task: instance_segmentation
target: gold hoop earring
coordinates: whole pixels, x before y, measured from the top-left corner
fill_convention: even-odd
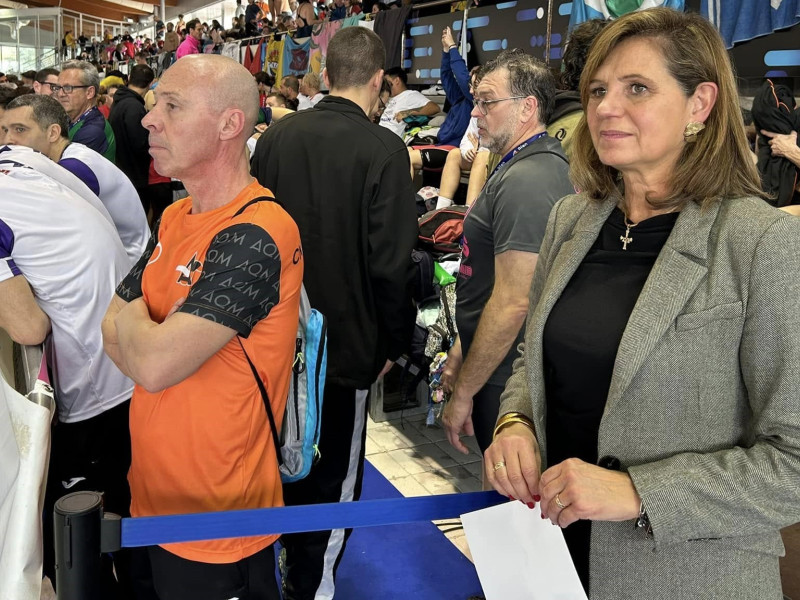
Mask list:
[[[684,138],[687,143],[692,143],[696,142],[698,133],[702,131],[706,127],[704,123],[700,122],[694,122],[694,121],[687,124],[684,130],[683,134]]]

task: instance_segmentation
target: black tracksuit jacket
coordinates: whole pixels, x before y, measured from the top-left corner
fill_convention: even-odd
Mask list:
[[[341,97],[327,96],[314,108],[289,115],[271,126],[258,142],[252,161],[252,174],[273,193],[297,223],[301,237],[305,262],[304,281],[311,305],[322,312],[328,320],[328,382],[364,390],[372,384],[387,359],[395,359],[408,350],[415,317],[411,296],[413,266],[410,255],[418,237],[415,200],[409,173],[410,164],[406,147],[395,133],[372,123],[355,103]]]
[[[117,145],[116,156],[116,164],[128,177],[138,190],[148,186],[150,159],[149,151],[148,130],[140,123],[146,114],[144,99],[137,93],[125,87],[117,89],[109,116],[109,122],[113,130]]]

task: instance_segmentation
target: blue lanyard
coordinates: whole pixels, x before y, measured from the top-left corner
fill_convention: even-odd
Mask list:
[[[492,172],[487,180],[491,178],[493,175],[519,152],[535,141],[543,137],[547,136],[547,132],[545,131],[535,135],[521,143],[515,148],[505,155]]]

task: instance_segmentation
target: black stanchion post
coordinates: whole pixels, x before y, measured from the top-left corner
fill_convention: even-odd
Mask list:
[[[54,527],[56,570],[56,586],[59,600],[104,600],[102,591],[103,577],[101,571],[101,553],[115,551],[120,548],[121,523],[120,517],[112,513],[103,514],[102,505],[102,495],[96,492],[82,491],[64,496],[56,502],[54,510]]]

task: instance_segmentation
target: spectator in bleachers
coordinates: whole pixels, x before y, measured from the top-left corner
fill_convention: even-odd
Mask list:
[[[318,17],[310,0],[299,0],[299,2],[296,21],[298,29],[295,35],[298,38],[306,37],[311,35],[313,26],[321,21]]]
[[[34,93],[39,94],[54,95],[50,85],[58,83],[59,70],[54,68],[46,68],[37,72],[33,86]]]
[[[131,263],[135,263],[144,251],[149,235],[146,217],[139,205],[135,188],[122,171],[98,153],[78,143],[70,142],[67,136],[68,118],[62,106],[53,97],[31,94],[18,97],[8,105],[2,121],[2,130],[5,136],[5,143],[29,147],[41,153],[72,173],[85,184],[102,202],[112,219]]]
[[[490,151],[480,143],[480,136],[476,117],[471,117],[467,130],[462,138],[459,147],[449,151],[442,173],[436,208],[443,208],[451,205],[458,189],[462,172],[470,172],[466,201],[466,205],[470,206],[483,188],[488,175],[487,168]],[[480,80],[480,67],[474,67],[470,75],[470,93],[473,94]]]
[[[437,144],[433,146],[413,147],[409,149],[412,179],[419,168],[442,170],[449,152],[459,144],[467,129],[470,119],[470,113],[473,109],[470,82],[471,78],[466,63],[459,53],[458,47],[455,43],[450,27],[445,27],[441,39],[442,44],[441,81],[451,107],[437,134]]]
[[[44,343],[56,396],[57,420],[52,430],[50,456],[43,514],[43,572],[55,583],[53,508],[56,500],[67,494],[87,490],[102,492],[105,510],[129,517],[130,495],[127,478],[130,461],[128,410],[133,385],[104,354],[100,323],[116,284],[131,265],[112,222],[83,198],[45,173],[55,169],[82,186],[73,176],[41,154],[22,148],[4,149],[0,160],[9,157],[0,176],[0,276],[0,325],[17,343],[29,345]],[[98,594],[103,598],[123,598],[130,587],[129,550],[98,557],[99,573]],[[31,168],[16,160],[21,151],[45,165],[42,170]],[[50,98],[30,95],[45,100]]]
[[[288,102],[286,98],[282,94],[278,93],[273,93],[268,95],[266,101],[267,105],[273,108],[279,107],[282,108],[288,108]]]
[[[324,459],[313,465],[307,478],[284,486],[284,499],[288,505],[359,500],[363,467],[368,388],[380,374],[385,373],[408,346],[414,319],[411,295],[412,264],[409,257],[417,237],[416,215],[405,146],[395,135],[369,122],[378,103],[386,50],[378,36],[363,27],[352,27],[340,30],[329,43],[325,73],[330,92],[313,110],[301,112],[271,126],[259,141],[253,159],[253,172],[262,184],[272,189],[298,224],[308,267],[303,280],[311,303],[328,318],[328,359],[319,448]],[[284,535],[281,540],[286,549],[285,600],[306,600],[335,597],[335,572],[350,533],[349,529]],[[325,157],[324,168],[320,168],[319,157]]]
[[[188,55],[200,53],[201,39],[203,32],[202,25],[198,19],[191,19],[186,25],[186,34],[184,39],[179,46],[176,52],[176,60]]]
[[[217,46],[224,44],[225,40],[225,31],[221,24],[215,18],[212,22],[209,32],[210,37],[214,45]]]
[[[347,17],[347,8],[345,5],[345,0],[333,0],[333,7],[329,14],[329,20],[334,21],[343,19]]]
[[[31,70],[21,73],[22,85],[29,87],[33,87],[35,81],[36,71]]]
[[[280,93],[286,98],[288,107],[294,110],[298,110],[299,98],[299,81],[296,76],[290,75],[291,76],[284,77],[280,85]]]
[[[281,17],[286,16],[291,16],[292,12],[289,5],[289,0],[269,0],[268,5],[271,18],[271,23],[275,25],[279,23]]]
[[[134,59],[136,65],[147,65],[148,63],[147,59],[148,55],[144,50],[136,52]]]
[[[581,23],[574,28],[570,34],[564,53],[562,61],[562,72],[560,76],[559,87],[555,97],[555,105],[551,123],[548,124],[548,134],[560,141],[567,157],[571,156],[573,135],[583,114],[579,90],[580,77],[592,43],[597,35],[601,32],[608,22],[601,19],[592,19]]]
[[[523,335],[522,328],[528,309],[528,294],[551,208],[562,197],[574,191],[569,179],[569,166],[559,142],[547,135],[546,125],[552,114],[555,92],[555,80],[545,65],[520,50],[504,51],[484,66],[482,79],[478,85],[474,111],[482,143],[503,158],[488,180],[464,221],[463,253],[457,284],[456,318],[458,337],[448,354],[443,381],[446,391],[452,392],[443,416],[448,439],[455,448],[467,454],[468,449],[459,438],[459,434],[474,435],[482,452],[489,446],[498,412],[500,398]]]
[[[180,37],[174,30],[174,25],[172,22],[168,22],[166,27],[167,27],[164,43],[162,48],[162,52],[167,53],[174,53],[178,48],[180,44]]]
[[[248,5],[245,11],[245,31],[247,36],[256,36],[258,32],[257,20],[263,15],[263,12],[255,0],[248,0]]]
[[[303,263],[298,228],[278,203],[258,199],[273,196],[250,176],[245,144],[256,123],[259,96],[251,73],[229,58],[211,54],[181,59],[165,73],[155,91],[159,101],[143,122],[150,132],[151,150],[158,172],[182,180],[191,196],[167,208],[140,262],[119,285],[102,325],[106,351],[136,383],[130,410],[132,457],[129,479],[132,493],[131,511],[135,517],[260,508],[283,505],[278,463],[263,400],[250,366],[263,379],[274,415],[284,414],[296,338]],[[273,548],[277,535],[151,546],[136,550],[143,566],[136,584],[151,585],[160,600],[251,598],[279,600]]]
[[[379,124],[389,129],[402,138],[407,125],[402,119],[412,116],[422,115],[430,117],[439,113],[439,106],[418,91],[407,89],[407,75],[404,69],[396,67],[385,72],[384,79],[390,88],[390,99],[385,108]]]
[[[7,89],[0,87],[0,122],[3,118],[7,104],[11,102],[18,95],[17,90]],[[4,134],[0,128],[0,145],[4,143]]]
[[[121,86],[117,84],[112,84],[106,89],[101,86],[100,91],[101,92],[97,98],[98,100],[98,108],[105,118],[108,119],[111,107],[113,105],[114,97],[117,91]]]
[[[303,76],[300,86],[300,93],[298,96],[298,110],[303,110],[313,108],[324,96],[320,91],[320,80],[318,75],[312,72],[310,72]]]
[[[267,106],[267,98],[271,91],[272,86],[274,82],[274,78],[262,70],[253,75],[255,79],[259,93],[259,104],[262,108]]]
[[[54,96],[64,107],[70,119],[69,139],[81,143],[98,152],[111,161],[115,161],[116,144],[113,131],[94,103],[99,90],[99,76],[97,70],[90,64],[84,61],[69,61],[64,63],[57,84],[51,86],[54,92]]]
[[[282,15],[279,17],[277,30],[279,31],[286,32],[291,31],[297,28],[297,25],[294,19],[291,15]]]
[[[345,0],[345,4],[347,11],[346,17],[356,16],[362,13],[363,11],[361,3],[361,0]]]

